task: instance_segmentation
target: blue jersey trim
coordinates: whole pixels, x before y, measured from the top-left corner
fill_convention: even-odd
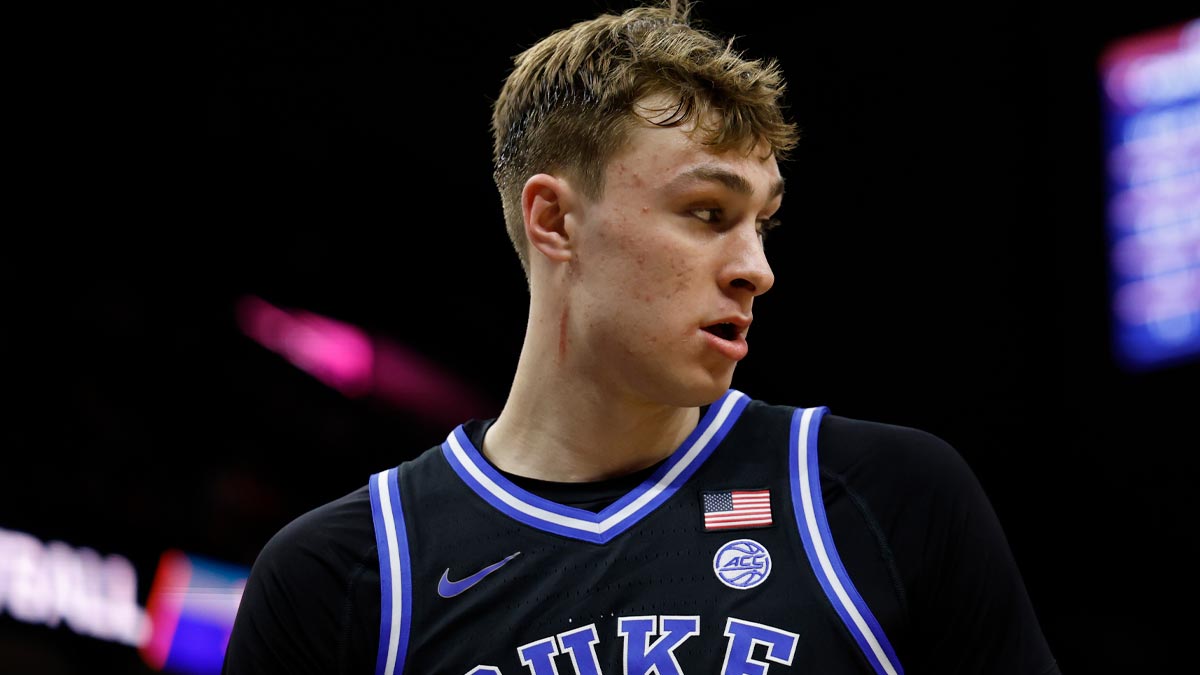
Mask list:
[[[731,388],[713,404],[685,441],[672,454],[664,464],[642,483],[608,507],[597,513],[556,503],[528,492],[510,481],[492,466],[471,443],[461,425],[454,430],[442,445],[443,456],[468,487],[495,508],[517,521],[544,531],[579,540],[602,544],[613,539],[671,498],[715,450],[749,403],[749,397]]]
[[[398,485],[398,467],[371,476],[369,483],[373,519],[380,565],[381,599],[381,619],[379,647],[375,675],[392,675],[403,672],[409,638],[411,611],[411,565],[405,523]]]
[[[829,410],[825,407],[798,409],[793,414],[790,431],[789,476],[795,517],[806,552],[814,573],[830,601],[878,675],[903,675],[903,669],[882,628],[855,587],[837,553],[825,510],[821,491],[817,447],[818,433],[821,419]]]

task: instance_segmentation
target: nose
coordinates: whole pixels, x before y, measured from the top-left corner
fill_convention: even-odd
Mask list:
[[[723,288],[741,293],[747,293],[753,298],[768,291],[774,284],[774,274],[766,258],[763,243],[753,222],[746,227],[738,227],[728,233],[731,238],[728,243],[731,248],[729,261],[722,273],[721,284]]]

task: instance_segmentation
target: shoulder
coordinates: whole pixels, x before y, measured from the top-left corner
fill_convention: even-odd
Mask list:
[[[912,427],[827,414],[823,420],[818,441],[823,478],[835,480],[861,496],[877,510],[888,511],[903,507],[904,511],[920,519],[934,513],[949,515],[990,509],[984,490],[976,475],[956,447],[930,431]]]
[[[880,543],[889,552],[909,588],[933,569],[943,569],[939,561],[964,559],[963,546],[972,548],[971,555],[992,551],[1007,554],[1004,536],[982,484],[958,450],[939,436],[918,428],[826,414],[819,430],[817,450],[823,491],[827,502],[845,498],[861,520],[887,540]]]
[[[410,475],[417,475],[426,476],[444,470],[446,466],[444,456],[443,443],[429,448],[412,458],[400,464],[396,469],[401,476]]]
[[[872,466],[880,467],[897,474],[897,479],[929,480],[954,476],[967,467],[958,451],[948,442],[934,433],[914,427],[853,418],[827,413],[822,420],[818,438],[818,443],[822,464],[835,471],[842,472],[860,471]]]
[[[777,426],[784,422],[790,423],[794,416],[807,410],[822,411],[816,449],[822,467],[839,473],[860,471],[878,467],[889,471],[898,470],[917,479],[955,474],[967,468],[961,456],[951,444],[929,431],[913,427],[838,415],[824,406],[801,407],[768,403],[751,399],[743,415],[756,427]],[[796,433],[789,429],[789,435]]]
[[[413,458],[400,464],[395,470],[400,499],[405,505],[405,509],[420,504],[441,504],[450,499],[454,499],[462,488],[462,483],[452,463],[446,456],[451,451],[443,449],[443,444],[429,448]],[[461,463],[455,459],[453,463]]]
[[[275,533],[263,547],[252,568],[251,575],[267,594],[291,595],[305,589],[308,596],[319,602],[338,603],[356,569],[376,561],[376,548],[368,487],[364,485],[342,497],[319,506],[295,518]]]
[[[837,415],[825,410],[817,431],[815,453],[820,472],[822,496],[840,559],[876,612],[892,613],[906,628],[898,633],[902,658],[912,672],[1058,673],[1002,528],[979,480],[957,448],[934,433],[914,427]],[[751,426],[781,428],[802,409],[754,402],[747,410]],[[789,450],[797,450],[797,432],[788,422]],[[928,635],[940,636],[935,642],[924,639]]]
[[[982,496],[980,484],[972,470],[957,449],[943,438],[930,431],[914,427],[840,415],[822,406],[814,406],[810,409],[824,412],[820,420],[815,451],[823,480],[841,485],[877,503],[890,505],[916,499],[931,500],[930,507],[944,508],[955,502],[976,500]],[[793,416],[810,408],[774,404],[753,399],[744,412],[752,422],[751,426],[761,428],[788,429],[790,448],[795,449],[797,431],[790,426]]]
[[[241,599],[226,653],[226,673],[302,673],[335,672],[347,657],[347,644],[371,644],[377,630],[364,615],[370,615],[378,590],[378,568],[368,487],[364,487],[310,510],[285,525],[268,540],[254,562]]]
[[[291,558],[301,558],[358,557],[364,555],[375,542],[371,522],[371,508],[368,486],[363,486],[339,498],[321,505],[297,517],[279,530],[268,542],[260,555],[260,559],[272,559],[281,555]]]

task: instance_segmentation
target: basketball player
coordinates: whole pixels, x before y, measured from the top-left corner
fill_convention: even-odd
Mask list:
[[[775,63],[745,59],[726,42],[690,25],[685,7],[645,7],[580,23],[546,38],[520,55],[493,108],[495,174],[510,236],[527,275],[530,297],[528,329],[509,397],[496,420],[469,420],[418,458],[370,477],[365,487],[292,521],[269,541],[252,568],[227,652],[224,673],[407,673],[417,675],[690,675],[903,673],[1039,675],[1058,672],[993,509],[956,450],[923,431],[764,402],[730,388],[734,368],[746,355],[755,299],[775,280],[762,246],[785,191],[777,162],[796,144],[796,128],[780,112],[783,79]]]

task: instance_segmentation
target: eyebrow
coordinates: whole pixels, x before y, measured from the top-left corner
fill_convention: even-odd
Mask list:
[[[745,196],[751,196],[754,192],[753,188],[747,179],[741,175],[723,168],[708,166],[700,166],[689,170],[679,175],[670,182],[671,187],[690,182],[699,181],[720,183],[730,190]],[[774,199],[784,193],[784,180],[781,178],[772,184],[769,194],[768,199]]]

